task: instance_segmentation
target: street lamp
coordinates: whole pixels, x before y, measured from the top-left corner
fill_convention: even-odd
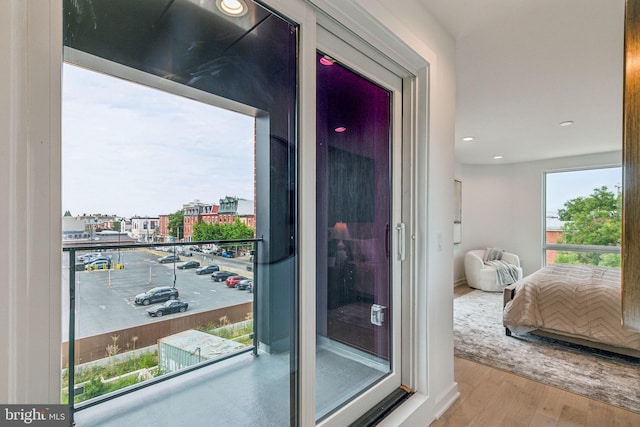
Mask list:
[[[122,219],[119,219],[119,223],[118,240],[118,267],[121,263],[121,259],[120,248],[121,241],[122,225]]]
[[[177,278],[176,273],[176,257],[177,259],[176,251],[176,246],[174,243],[173,250],[174,257],[173,260],[173,276],[174,274],[173,281],[173,288],[177,287],[176,286],[176,282]],[[180,238],[180,230],[181,226],[177,226],[177,237],[176,235],[177,241],[180,241],[179,236]]]

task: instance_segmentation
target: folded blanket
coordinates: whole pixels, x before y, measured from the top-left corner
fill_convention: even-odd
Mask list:
[[[491,266],[495,268],[497,273],[497,283],[501,286],[506,286],[516,282],[518,279],[518,270],[516,266],[505,261],[499,260],[491,260],[489,261],[485,261],[484,264]]]

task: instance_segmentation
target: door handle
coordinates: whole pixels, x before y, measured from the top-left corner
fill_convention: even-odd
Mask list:
[[[401,262],[405,260],[405,232],[406,232],[404,223],[398,223],[396,227],[396,228],[398,235],[398,258]]]

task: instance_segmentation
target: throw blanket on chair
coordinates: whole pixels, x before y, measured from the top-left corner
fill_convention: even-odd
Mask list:
[[[497,283],[501,286],[506,286],[516,282],[518,279],[518,272],[517,267],[504,261],[500,260],[495,260],[491,261],[485,261],[484,264],[495,267],[497,274]]]
[[[485,265],[491,266],[495,268],[497,273],[497,283],[501,286],[506,286],[516,282],[518,279],[518,270],[515,266],[504,261],[502,261],[502,257],[505,251],[504,249],[496,248],[487,248],[483,260]]]

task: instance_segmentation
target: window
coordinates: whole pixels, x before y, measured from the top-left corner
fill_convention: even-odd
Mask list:
[[[544,248],[546,264],[558,263],[581,264],[620,267],[621,227],[621,186],[622,176],[620,167],[551,172],[545,173],[545,207]]]

